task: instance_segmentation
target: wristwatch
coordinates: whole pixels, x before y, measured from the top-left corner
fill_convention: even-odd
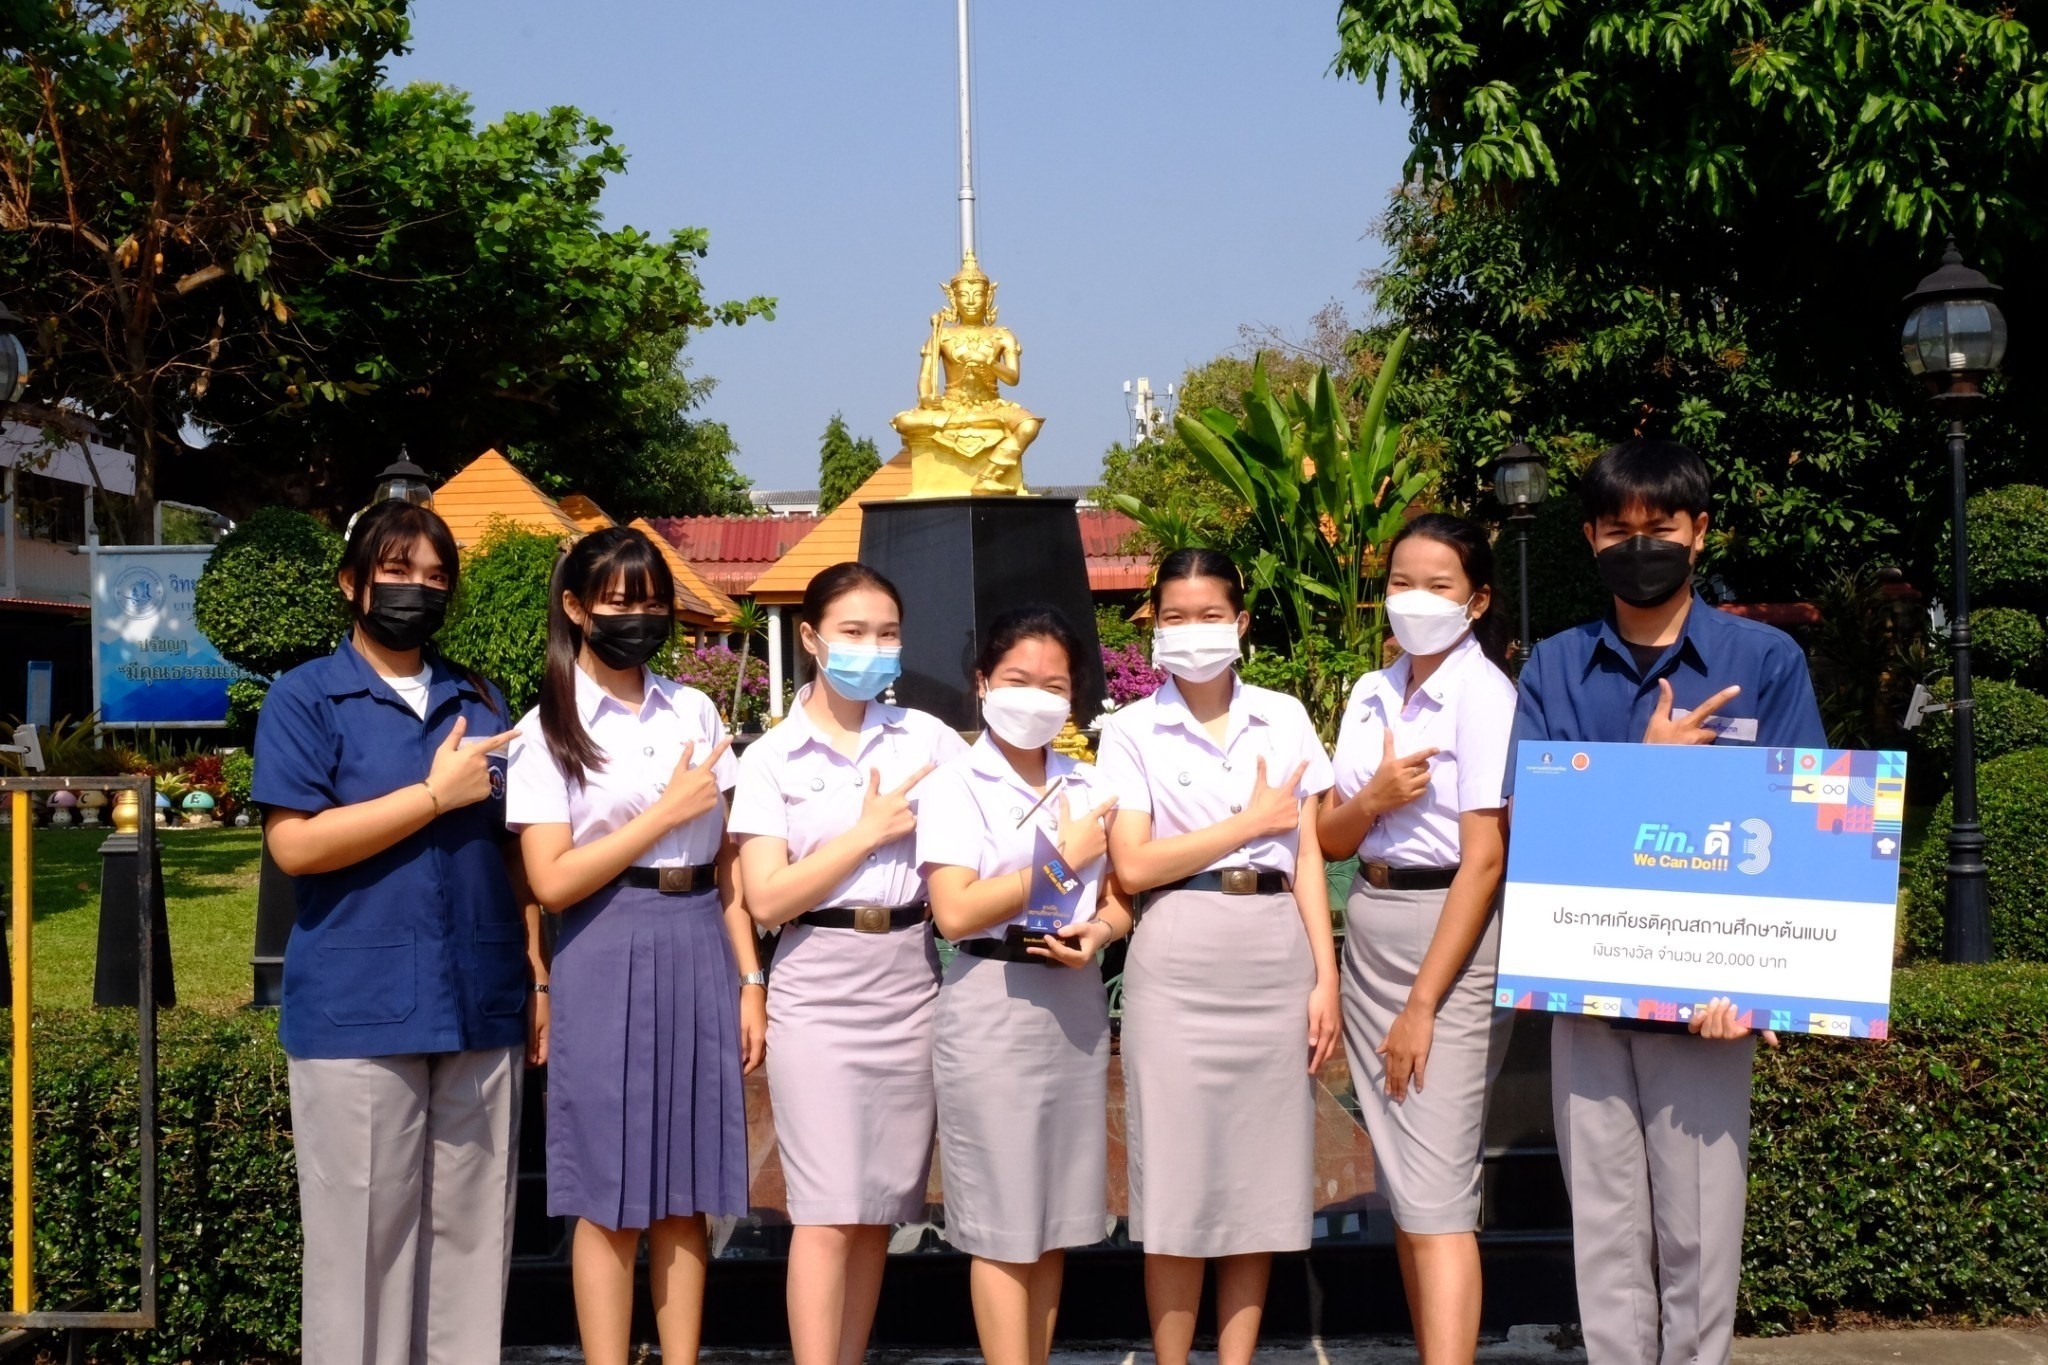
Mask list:
[[[764,970],[757,970],[741,974],[739,983],[742,987],[749,986],[759,986],[765,989],[767,982],[767,977]]]

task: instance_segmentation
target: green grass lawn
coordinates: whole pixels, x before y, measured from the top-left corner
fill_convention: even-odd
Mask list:
[[[261,831],[229,828],[217,830],[159,830],[174,976],[179,1006],[221,1011],[247,1004],[251,995],[251,966]],[[97,945],[101,859],[98,852],[109,831],[42,828],[35,832],[33,979],[36,1004],[45,1009],[90,1007]],[[11,917],[12,869],[0,894]]]

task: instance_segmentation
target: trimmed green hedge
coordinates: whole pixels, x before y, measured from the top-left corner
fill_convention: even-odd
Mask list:
[[[1969,574],[1973,598],[1982,605],[2019,607],[2035,613],[2048,611],[2048,490],[2034,485],[2015,484],[1987,490],[1968,499]],[[1948,554],[1942,554],[1939,569],[1944,598],[1953,588]]]
[[[1985,832],[1993,950],[1999,958],[2048,963],[2048,824],[2048,748],[2036,747],[2000,757],[1979,767],[1979,820]],[[1946,842],[1953,820],[1953,795],[1944,797],[1936,808],[1923,839],[1904,870],[1903,882],[1908,894],[1906,945],[1909,956],[1925,960],[1941,955],[1946,875]]]
[[[1973,664],[1984,676],[2013,680],[2030,679],[2048,653],[2048,630],[2039,618],[2030,612],[2015,608],[1996,606],[1974,609],[1970,615]]]
[[[2004,964],[1984,968],[1912,967],[1897,974],[1891,1042],[1879,1044],[1792,1037],[1758,1063],[1743,1298],[1745,1327],[1768,1331],[1860,1312],[1899,1318],[1957,1315],[1989,1320],[2048,1308],[2048,1059],[2048,967]],[[161,1116],[163,1323],[160,1332],[95,1339],[100,1356],[138,1362],[237,1361],[297,1352],[299,1248],[285,1065],[267,1015],[178,1012],[163,1016]],[[132,1306],[135,1253],[133,1013],[52,1012],[37,1016],[39,1299],[47,1305],[85,1297],[105,1307]],[[9,1197],[7,1165],[0,1162],[0,1205]]]
[[[1779,1053],[1760,1055],[1755,1091],[1742,1310],[1749,1331],[1822,1323],[1844,1313],[1907,1319],[1949,1314],[1987,1320],[2048,1310],[2048,1044],[2048,968],[1999,963],[1988,967],[1913,967],[1895,974],[1892,1039],[1885,1045],[1790,1037]]]
[[[285,1057],[275,1040],[275,1014],[176,1011],[159,1016],[160,1330],[91,1339],[97,1357],[141,1362],[235,1361],[298,1353],[300,1239]],[[135,1012],[123,1010],[37,1012],[35,1028],[37,1303],[48,1309],[82,1299],[93,1309],[131,1309],[137,1305],[138,1226]],[[12,1164],[0,1162],[0,1207],[12,1199]],[[11,1108],[11,1068],[0,1064],[0,1102]],[[11,1024],[0,1024],[0,1054],[11,1055]],[[13,1262],[0,1259],[0,1274],[11,1296]]]

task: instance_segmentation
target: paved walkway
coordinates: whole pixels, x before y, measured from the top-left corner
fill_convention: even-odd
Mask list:
[[[2048,1365],[2048,1327],[2028,1330],[1913,1330],[1840,1332],[1739,1340],[1735,1352],[1736,1365],[2007,1365]],[[1402,1338],[1358,1338],[1323,1343],[1275,1342],[1260,1349],[1259,1365],[1409,1365],[1417,1359],[1412,1342]],[[1528,1326],[1480,1346],[1479,1365],[1584,1365],[1583,1349],[1558,1347],[1551,1339],[1555,1329]],[[1049,1365],[1153,1365],[1149,1349],[1109,1347],[1055,1352]],[[971,1351],[880,1351],[870,1355],[870,1365],[978,1365],[979,1355]],[[508,1350],[505,1365],[580,1365],[580,1354],[570,1348]],[[785,1365],[789,1357],[783,1352],[706,1351],[702,1365]],[[1214,1354],[1197,1352],[1194,1365],[1214,1365]]]

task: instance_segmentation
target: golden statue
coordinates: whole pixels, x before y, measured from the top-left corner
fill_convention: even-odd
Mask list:
[[[1042,419],[1000,395],[1000,384],[1016,385],[1020,375],[1021,347],[1010,330],[996,325],[995,288],[969,251],[955,277],[943,287],[949,306],[931,317],[931,334],[922,349],[918,407],[897,414],[891,421],[912,457],[911,497],[1024,493],[1021,458],[1042,427]]]

